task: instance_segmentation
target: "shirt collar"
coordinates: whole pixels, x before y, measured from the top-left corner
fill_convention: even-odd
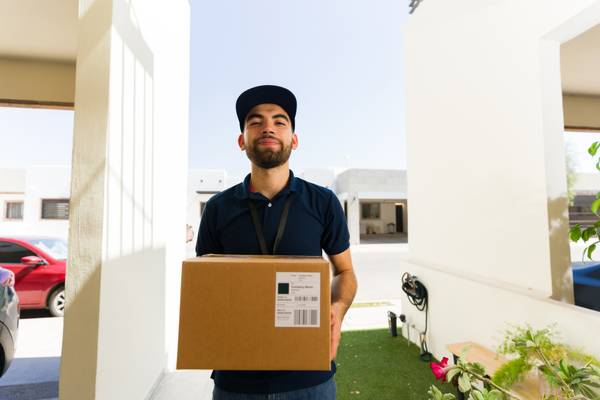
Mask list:
[[[250,192],[250,182],[251,174],[249,173],[245,178],[243,182],[238,185],[236,192],[236,196],[241,199],[249,198],[250,196],[254,196],[253,192]],[[289,178],[287,183],[285,187],[276,195],[277,197],[288,192],[294,192],[298,190],[298,178],[295,177],[293,172],[290,168],[289,173]]]

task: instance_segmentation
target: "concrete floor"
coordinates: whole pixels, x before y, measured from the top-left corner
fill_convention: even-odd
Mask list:
[[[20,324],[18,346],[15,358],[9,370],[0,380],[0,400],[37,400],[58,399],[58,383],[62,336],[62,318],[53,318],[45,311],[23,311]],[[391,310],[400,313],[400,273],[403,260],[407,257],[408,245],[397,243],[362,244],[351,248],[352,256],[359,285],[354,307],[349,310],[342,326],[343,330],[363,329],[387,326],[387,311]],[[151,396],[150,400],[207,400],[211,398],[212,382],[209,377],[211,371],[176,371],[164,375]]]
[[[58,395],[58,381],[62,341],[63,319],[51,317],[47,311],[36,311],[22,310],[15,358],[7,372],[0,380],[0,400],[37,400],[56,399]]]

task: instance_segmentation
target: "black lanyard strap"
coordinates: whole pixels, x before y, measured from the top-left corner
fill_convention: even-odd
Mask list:
[[[277,249],[283,235],[287,221],[287,218],[289,213],[289,209],[293,199],[293,195],[291,193],[287,198],[280,219],[278,229],[275,240],[272,253],[269,253],[264,236],[262,228],[262,225],[259,220],[257,211],[256,206],[253,201],[249,198],[249,207],[258,240],[261,248],[262,254],[276,254]]]

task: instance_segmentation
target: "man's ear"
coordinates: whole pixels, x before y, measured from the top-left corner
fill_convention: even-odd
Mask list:
[[[240,148],[240,150],[244,151],[246,147],[245,145],[244,134],[242,133],[240,133],[238,137],[238,144]]]
[[[292,149],[294,149],[295,150],[298,146],[298,135],[297,137],[296,133],[292,133]]]

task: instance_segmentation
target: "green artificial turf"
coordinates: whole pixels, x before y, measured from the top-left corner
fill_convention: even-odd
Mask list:
[[[376,330],[352,331],[342,333],[342,339],[336,359],[337,367],[336,379],[337,385],[337,400],[353,399],[382,400],[424,400],[428,398],[427,392],[430,385],[435,383],[435,378],[430,369],[429,364],[420,360],[419,355],[420,349],[412,343],[409,347],[406,340],[400,336],[392,337],[386,328]],[[447,384],[442,385],[436,384],[444,392],[453,392],[452,387]]]

